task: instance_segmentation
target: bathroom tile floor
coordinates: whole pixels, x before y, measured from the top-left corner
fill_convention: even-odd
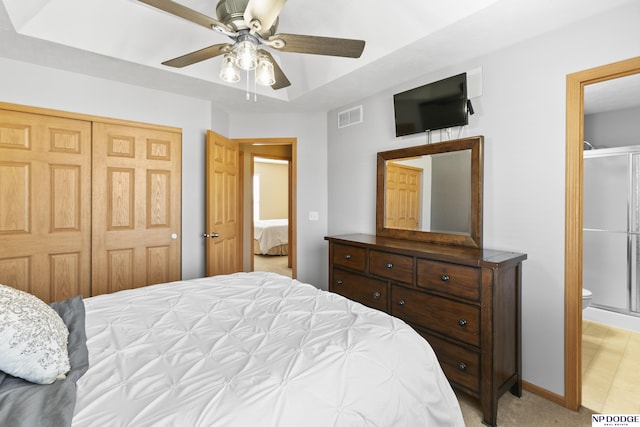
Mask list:
[[[596,412],[608,414],[640,414],[640,333],[617,328],[583,319],[582,352],[582,405]]]

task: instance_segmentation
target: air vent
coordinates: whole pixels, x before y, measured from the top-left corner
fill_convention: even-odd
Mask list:
[[[338,128],[341,128],[360,123],[363,121],[362,105],[355,107],[338,113]]]

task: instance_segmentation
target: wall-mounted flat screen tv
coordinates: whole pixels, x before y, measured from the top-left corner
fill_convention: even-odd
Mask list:
[[[467,96],[467,82],[466,73],[457,75],[403,92],[394,95],[394,107],[396,131],[396,136],[400,136],[463,125],[468,125]]]

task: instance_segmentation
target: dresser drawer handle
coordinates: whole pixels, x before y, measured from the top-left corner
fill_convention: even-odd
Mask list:
[[[343,281],[341,280],[337,280],[336,283],[336,285],[342,285],[343,283]]]
[[[386,266],[387,269],[391,269],[393,268],[393,264],[391,263],[387,263]]]
[[[458,322],[458,325],[461,327],[466,327],[467,323],[468,322],[464,319],[460,319]]]
[[[449,277],[449,276],[443,273],[440,277],[441,281],[446,282],[448,282],[450,278]]]
[[[347,254],[343,257],[347,260],[349,260],[353,257],[349,254]]]
[[[458,369],[461,371],[466,371],[467,369],[467,364],[463,362],[460,362],[458,366]]]
[[[398,305],[403,306],[405,305],[405,301],[401,299],[400,301],[399,299]]]
[[[381,295],[379,292],[376,292],[373,294],[373,298],[377,300],[378,299],[382,296]]]

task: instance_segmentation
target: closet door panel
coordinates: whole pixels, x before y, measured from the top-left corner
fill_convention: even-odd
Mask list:
[[[0,240],[0,282],[34,294],[47,302],[64,299],[79,294],[90,296],[91,182],[91,123],[87,121],[5,109],[0,109]]]
[[[93,260],[92,291],[94,295],[180,279],[181,251],[180,229],[181,220],[181,137],[179,133],[141,127],[101,123],[94,123],[93,134],[93,241],[92,252]]]

